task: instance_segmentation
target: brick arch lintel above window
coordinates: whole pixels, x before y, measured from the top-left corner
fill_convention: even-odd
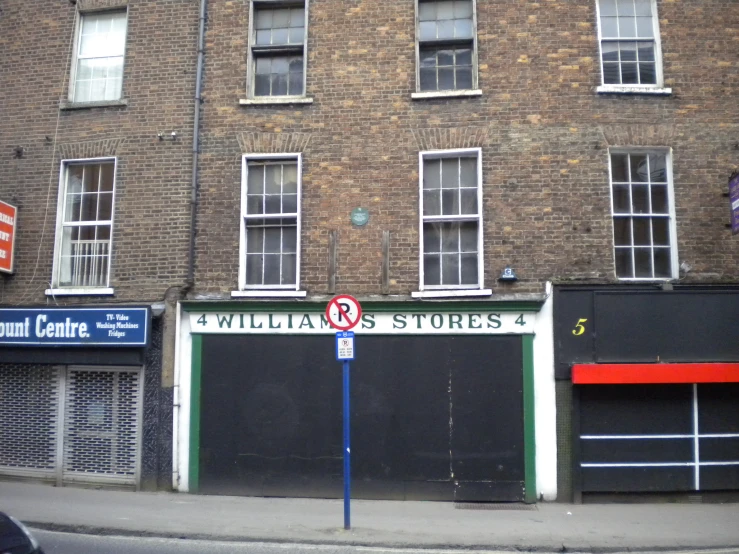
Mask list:
[[[441,150],[482,147],[488,145],[490,134],[490,127],[485,127],[464,126],[466,127],[444,128],[422,128],[412,129],[411,131],[420,151]]]
[[[77,6],[80,12],[91,11],[95,11],[112,9],[125,8],[129,5],[129,0],[77,0]]]
[[[116,156],[122,146],[126,141],[125,137],[72,143],[62,143],[56,145],[56,152],[58,157],[62,159],[83,159]]]
[[[603,138],[607,146],[641,146],[645,147],[658,146],[669,146],[675,143],[679,135],[678,128],[674,125],[648,125],[650,124],[636,125],[609,125],[601,126]]]
[[[246,154],[258,154],[279,153],[292,152],[290,153],[304,152],[307,148],[312,135],[308,133],[291,132],[281,133],[247,132],[242,133],[237,133],[236,137],[242,152]]]

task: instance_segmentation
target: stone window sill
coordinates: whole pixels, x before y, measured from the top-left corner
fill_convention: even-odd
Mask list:
[[[463,289],[461,290],[438,290],[416,291],[411,292],[411,297],[420,299],[437,298],[473,297],[484,297],[492,295],[492,289]]]
[[[111,100],[87,102],[60,102],[60,110],[72,110],[87,109],[101,107],[120,107],[129,105],[127,99],[121,99],[119,100]]]
[[[420,92],[411,93],[411,98],[415,100],[434,99],[454,98],[461,97],[477,97],[482,95],[482,90],[476,89],[478,90],[464,90],[442,91]]]
[[[312,104],[314,98],[302,96],[283,96],[281,97],[265,97],[241,99],[239,101],[240,105],[286,105],[293,104]]]
[[[231,291],[231,298],[305,298],[307,295],[307,291],[285,290],[251,290],[247,291]]]
[[[53,288],[45,290],[45,295],[50,296],[110,296],[114,295],[114,288]]]
[[[601,85],[595,90],[599,94],[613,94],[636,95],[647,95],[668,96],[672,94],[672,89],[668,88],[650,87],[652,88],[643,87],[608,85]]]

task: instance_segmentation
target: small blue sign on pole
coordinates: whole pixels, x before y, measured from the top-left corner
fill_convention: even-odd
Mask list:
[[[341,331],[336,333],[336,355],[337,361],[349,361],[354,360],[354,332],[350,331]]]

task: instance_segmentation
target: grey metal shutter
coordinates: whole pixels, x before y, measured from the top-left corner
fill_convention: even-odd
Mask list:
[[[95,482],[128,485],[136,485],[138,481],[140,450],[140,432],[142,393],[142,375],[139,368],[88,368],[70,367],[67,374],[64,414],[64,431],[62,481]]]
[[[49,365],[13,364],[1,364],[0,369],[0,474],[41,478],[54,478],[56,473],[60,379],[61,368]]]

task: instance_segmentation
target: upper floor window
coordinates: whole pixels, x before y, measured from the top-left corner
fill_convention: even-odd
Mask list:
[[[300,176],[301,154],[284,154],[282,155],[244,156],[243,160],[240,283],[240,289],[288,289],[297,290],[299,283],[300,221]]]
[[[481,289],[483,284],[482,237],[481,155],[479,149],[424,152],[420,154],[421,176],[421,239],[422,245],[420,290],[441,289]]]
[[[249,59],[250,72],[249,97],[284,97],[305,95],[305,68],[307,56],[306,23],[306,2],[296,2],[261,1],[253,0],[251,4],[251,23]]]
[[[476,89],[477,85],[476,54],[476,28],[474,0],[418,0],[417,9],[417,47],[418,57],[417,90],[423,92],[460,91]]]
[[[598,0],[598,13],[603,85],[614,87],[633,87],[654,88],[662,86],[661,58],[656,0]]]
[[[613,150],[610,154],[610,166],[616,276],[620,279],[671,279],[677,275],[677,260],[673,192],[669,151]]]
[[[52,288],[71,288],[82,289],[107,287],[109,282],[115,186],[115,158],[85,161],[63,161],[59,201],[55,255]]]
[[[77,102],[115,101],[121,98],[127,23],[127,15],[125,11],[84,14],[80,15],[70,91],[70,101]]]

